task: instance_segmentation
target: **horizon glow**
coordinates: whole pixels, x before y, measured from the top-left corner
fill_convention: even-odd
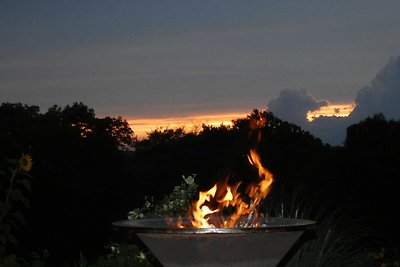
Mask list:
[[[148,134],[155,130],[161,130],[183,128],[187,132],[195,131],[201,129],[202,125],[213,126],[217,127],[222,125],[227,126],[231,126],[233,125],[232,121],[246,117],[251,113],[247,112],[232,112],[234,113],[212,114],[205,114],[177,117],[169,117],[163,118],[159,117],[153,118],[135,118],[127,119],[129,125],[133,130],[139,140],[146,138]],[[337,104],[331,104],[324,106],[317,110],[309,111],[306,116],[307,120],[311,122],[321,116],[332,117],[348,117],[355,107],[355,102],[351,103]]]
[[[188,132],[192,131],[196,131],[201,128],[203,124],[210,126],[218,126],[222,125],[227,126],[233,126],[232,120],[241,119],[239,118],[244,118],[250,113],[242,113],[238,112],[236,113],[212,114],[195,115],[180,117],[157,118],[127,119],[128,123],[133,130],[138,139],[143,139],[147,137],[147,134],[155,130],[162,129],[176,129],[182,127]]]
[[[355,103],[353,101],[352,103],[334,104],[329,104],[318,109],[313,111],[308,111],[307,115],[306,116],[308,121],[311,122],[318,118],[319,117],[323,116],[328,117],[348,117],[355,107]]]

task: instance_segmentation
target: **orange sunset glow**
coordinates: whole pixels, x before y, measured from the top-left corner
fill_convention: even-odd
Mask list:
[[[212,114],[198,115],[180,117],[152,118],[128,119],[129,124],[139,139],[146,138],[148,133],[158,129],[176,129],[182,127],[189,132],[199,128],[200,130],[203,124],[211,126],[221,126],[219,125],[231,126],[233,120],[244,118],[250,113],[235,112],[237,113]],[[314,111],[309,111],[306,116],[307,120],[311,122],[317,118],[322,116],[333,117],[333,116],[340,117],[347,117],[353,110],[356,104],[352,103],[348,103],[344,104],[330,104]]]
[[[232,121],[241,118],[245,118],[249,113],[243,113],[237,112],[239,113],[214,114],[202,115],[197,115],[181,117],[160,118],[128,119],[128,122],[131,128],[132,128],[139,139],[142,139],[146,137],[148,133],[158,129],[175,129],[183,126],[186,131],[191,131],[201,127],[204,124],[212,126],[219,126],[222,124],[226,126],[232,126]]]
[[[317,110],[313,111],[309,111],[307,114],[307,120],[311,122],[317,118],[322,116],[331,117],[347,117],[352,112],[355,107],[355,103],[348,103],[344,104],[331,104],[322,107]]]

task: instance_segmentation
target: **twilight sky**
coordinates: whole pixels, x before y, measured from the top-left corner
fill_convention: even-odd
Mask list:
[[[370,97],[376,97],[375,90],[385,91],[386,79],[392,79],[394,91],[400,91],[399,71],[400,39],[400,1],[372,1],[368,0],[352,1],[173,1],[61,1],[54,0],[32,1],[1,0],[0,5],[0,102],[17,102],[40,106],[43,113],[54,104],[62,106],[79,101],[94,109],[98,116],[122,116],[126,118],[164,118],[205,114],[249,112],[255,108],[275,110],[280,114],[289,114],[289,118],[297,111],[285,102],[285,96],[292,94],[309,97],[318,104],[327,101],[334,103],[367,102]],[[386,78],[385,69],[394,69],[394,77]],[[399,93],[394,93],[396,100],[400,100]],[[315,123],[309,129],[316,128]]]

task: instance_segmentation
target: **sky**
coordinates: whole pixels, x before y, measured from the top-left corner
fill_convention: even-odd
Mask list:
[[[0,102],[20,103],[39,106],[44,113],[51,105],[65,106],[79,101],[94,109],[97,116],[119,116],[136,122],[145,120],[162,121],[203,116],[221,116],[228,114],[248,114],[254,109],[268,109],[281,118],[298,124],[328,143],[341,144],[344,138],[345,127],[365,115],[379,111],[391,118],[400,118],[398,106],[400,86],[399,76],[400,36],[400,0],[323,1],[191,1],[60,1],[56,0],[20,1],[1,0],[0,5]],[[307,111],[331,104],[353,104],[357,105],[348,118],[321,117],[311,122],[305,120]]]

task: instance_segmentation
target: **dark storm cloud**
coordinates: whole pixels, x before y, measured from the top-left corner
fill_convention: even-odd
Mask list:
[[[345,118],[335,117],[320,117],[309,123],[306,119],[307,112],[318,109],[319,107],[329,104],[325,101],[318,101],[304,89],[287,89],[282,91],[277,99],[271,100],[268,105],[269,110],[281,119],[294,123],[306,130],[311,132],[315,136],[319,138],[324,142],[333,145],[342,145],[344,141],[347,127],[377,113],[381,113],[388,119],[400,119],[400,57],[392,57],[376,75],[369,85],[359,90],[355,100],[356,106],[350,116]]]
[[[387,119],[400,119],[400,113],[400,57],[392,57],[388,62],[376,75],[369,85],[358,91],[355,101],[356,103],[356,107],[351,115],[354,120],[359,120],[377,113],[383,113]]]
[[[271,100],[268,104],[268,109],[280,118],[302,126],[306,125],[306,118],[307,112],[319,109],[320,107],[328,105],[328,101],[319,101],[314,98],[306,89],[286,89],[280,92],[279,98]]]
[[[295,124],[310,132],[315,136],[319,138],[323,141],[335,145],[340,145],[344,139],[345,129],[348,125],[348,119],[333,117],[321,117],[310,123],[306,118],[308,111],[316,110],[323,106],[329,105],[327,101],[321,101],[312,96],[306,89],[284,89],[280,94],[278,98],[271,100],[268,104],[268,109],[281,119]]]

